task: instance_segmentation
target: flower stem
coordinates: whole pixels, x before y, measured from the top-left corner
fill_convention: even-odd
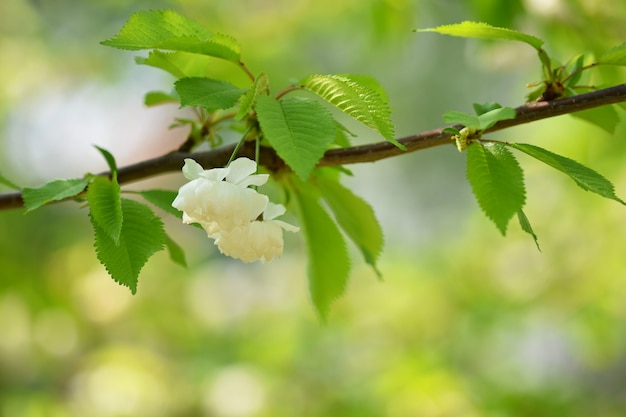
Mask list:
[[[249,132],[251,131],[252,127],[249,127],[244,133],[241,138],[239,142],[238,142],[229,159],[226,165],[227,167],[233,161],[237,154],[240,148],[245,141],[246,138]],[[258,156],[257,159],[258,161]]]

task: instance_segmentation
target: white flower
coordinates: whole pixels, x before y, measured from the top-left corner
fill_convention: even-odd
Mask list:
[[[191,181],[180,188],[177,196],[171,205],[183,212],[183,223],[200,223],[210,236],[220,230],[228,230],[239,226],[243,226],[259,217],[266,207],[269,200],[267,196],[260,194],[255,190],[246,187],[250,185],[262,185],[268,180],[268,174],[251,175],[256,171],[256,163],[248,158],[239,158],[231,163],[228,167],[205,170],[196,162],[191,159],[185,159],[185,165],[183,171],[184,176]]]
[[[283,250],[283,238],[282,229],[292,232],[297,232],[299,228],[279,220],[273,219],[285,213],[285,206],[269,202],[267,208],[263,214],[263,220],[259,220],[253,221],[246,225],[241,227],[237,227],[228,231],[224,230],[216,234],[216,238],[215,243],[218,247],[221,253],[231,257],[240,259],[245,262],[252,262],[258,260],[262,262],[270,261],[276,256],[282,256]]]
[[[171,206],[183,211],[183,223],[199,223],[206,231],[208,236],[215,239],[215,243],[223,254],[249,262],[259,260],[263,262],[272,260],[276,255],[281,256],[283,251],[283,229],[295,233],[299,228],[279,220],[273,220],[286,212],[283,205],[270,203],[268,197],[248,187],[252,185],[263,185],[269,177],[266,173],[253,175],[256,170],[256,162],[246,158],[239,158],[231,163],[228,167],[205,170],[196,162],[191,159],[186,159],[182,174],[191,181],[181,187]]]

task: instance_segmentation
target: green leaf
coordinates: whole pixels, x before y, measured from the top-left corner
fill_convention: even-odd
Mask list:
[[[616,201],[622,204],[626,204],[623,200],[616,196],[614,189],[613,184],[601,175],[593,170],[573,160],[554,153],[539,147],[530,144],[508,143],[508,146],[523,152],[536,159],[568,175],[579,186],[583,189]]]
[[[160,91],[152,91],[145,94],[144,101],[145,106],[153,106],[170,103],[180,103],[180,98],[173,94],[168,93]]]
[[[501,120],[514,119],[516,116],[516,112],[514,108],[508,107],[504,107],[491,110],[478,116],[479,123],[478,130],[485,130],[491,127]]]
[[[496,102],[491,102],[487,103],[475,103],[473,104],[473,108],[476,114],[479,116],[492,110],[493,110],[501,108],[503,106]]]
[[[350,264],[344,239],[337,226],[330,216],[320,204],[318,195],[306,184],[302,184],[295,194],[300,210],[301,217],[300,222],[307,243],[308,255],[308,267],[309,289],[312,300],[320,317],[325,321],[328,315],[329,308],[333,301],[342,295],[346,288],[350,268]]]
[[[187,264],[185,253],[183,249],[174,241],[173,241],[169,235],[164,234],[165,241],[164,242],[169,254],[171,260],[175,263],[186,268]]]
[[[481,22],[466,21],[461,23],[439,26],[435,28],[421,29],[414,30],[417,32],[436,32],[442,34],[459,37],[484,39],[489,40],[507,40],[520,41],[528,44],[534,48],[540,51],[544,41],[534,36],[513,30],[504,28],[497,27]]]
[[[162,250],[166,239],[161,220],[145,205],[134,200],[122,199],[121,205],[124,221],[118,241],[114,241],[109,233],[91,215],[95,236],[95,248],[98,259],[105,267],[114,280],[120,284],[128,286],[133,294],[136,292],[139,272],[148,259],[155,253]]]
[[[209,113],[219,109],[227,109],[233,107],[239,98],[244,94],[246,90],[240,89],[229,83],[222,81],[209,78],[193,77],[188,78],[182,78],[175,83],[175,88],[181,99],[181,106],[203,106]]]
[[[70,179],[66,180],[55,180],[37,188],[31,188],[25,187],[22,192],[22,196],[25,208],[25,213],[32,211],[48,203],[61,200],[75,196],[84,190],[88,183],[88,179]]]
[[[117,178],[117,167],[115,159],[113,155],[107,150],[98,146],[94,146],[102,155],[105,159],[108,165],[113,178]]]
[[[313,100],[304,98],[290,98],[279,101],[266,95],[262,95],[257,98],[256,110],[259,122],[265,137],[283,160],[293,169],[300,178],[306,180],[313,169],[325,152],[335,139],[336,133],[336,128],[334,120],[330,112],[319,103]]]
[[[177,192],[173,191],[165,190],[149,190],[140,192],[141,196],[149,202],[166,212],[182,220],[182,212],[172,207],[172,203],[177,196]]]
[[[449,111],[442,115],[445,123],[454,124],[459,124],[469,128],[475,128],[477,129],[480,123],[478,117],[470,114],[457,111]]]
[[[611,135],[614,134],[616,128],[620,121],[620,118],[614,106],[604,106],[573,113],[569,113],[572,117],[580,119],[590,123],[602,129]]]
[[[238,111],[234,119],[237,120],[242,120],[254,106],[257,96],[268,90],[269,83],[268,78],[266,74],[260,74],[255,80],[254,84],[245,94],[240,97],[239,102],[240,106]]]
[[[525,232],[531,235],[536,245],[537,249],[541,252],[541,249],[538,242],[538,238],[533,229],[527,217],[523,211],[524,210],[519,210],[517,213],[518,220],[521,228]]]
[[[9,188],[16,190],[20,190],[21,188],[13,182],[11,181],[7,178],[1,173],[0,174],[0,184],[1,184]]]
[[[200,56],[196,54],[178,51],[174,52],[164,52],[159,50],[155,50],[150,52],[147,58],[141,57],[135,57],[136,64],[149,66],[163,70],[178,78],[201,76],[207,75],[207,69],[209,66],[211,58],[207,56]]]
[[[502,234],[505,235],[508,223],[511,217],[521,210],[525,202],[525,192],[523,172],[515,158],[505,146],[497,143],[491,144],[483,144],[475,141],[467,148],[467,177],[480,206],[485,213],[496,225]]]
[[[377,267],[376,262],[382,250],[384,241],[382,230],[372,208],[368,203],[341,184],[335,179],[319,176],[316,183],[324,199],[332,211],[337,222],[343,230],[358,247],[367,263],[371,266],[380,278],[382,274]]]
[[[626,66],[626,42],[614,47],[605,53],[599,58],[598,63],[606,65],[613,65]]]
[[[114,38],[100,42],[104,45],[126,50],[158,49],[189,52],[225,59],[234,62],[238,62],[240,58],[240,46],[234,38],[226,35],[211,33],[195,21],[185,17],[171,10],[153,10],[139,12],[133,14]]]
[[[376,83],[377,87],[372,88],[373,78],[367,78],[367,83],[363,82],[364,78],[360,76],[340,75],[314,75],[307,78],[303,84],[306,89],[316,94],[331,104],[367,126],[377,131],[388,141],[392,143],[402,150],[406,150],[405,146],[399,143],[394,137],[394,129],[391,120],[391,111],[387,100],[377,92],[383,89]]]
[[[115,181],[112,181],[105,177],[100,176],[96,176],[91,179],[87,189],[87,198],[90,208],[90,215],[93,223],[97,224],[117,245],[119,241],[122,227],[123,219],[119,184]]]

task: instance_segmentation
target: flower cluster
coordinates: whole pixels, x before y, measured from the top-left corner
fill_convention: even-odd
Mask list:
[[[192,159],[186,159],[182,174],[190,181],[182,186],[172,204],[173,207],[183,212],[183,223],[199,223],[205,230],[209,237],[213,238],[221,253],[248,262],[259,260],[263,262],[272,260],[276,255],[281,256],[283,249],[283,229],[296,233],[300,228],[275,219],[286,211],[284,206],[270,202],[268,197],[249,187],[264,185],[268,179],[268,174],[254,174],[258,168],[255,162],[247,158],[237,158],[228,167],[206,170]]]

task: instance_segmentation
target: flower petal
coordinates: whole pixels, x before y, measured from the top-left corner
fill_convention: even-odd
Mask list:
[[[297,232],[301,229],[299,227],[295,226],[280,220],[270,220],[275,223],[279,226],[285,230],[289,232]]]
[[[226,177],[226,181],[237,185],[247,177],[256,172],[257,168],[256,162],[250,159],[245,157],[241,157],[231,162],[228,167],[230,171]]]
[[[182,169],[183,175],[189,180],[193,180],[199,177],[204,170],[204,168],[194,160],[187,157],[184,161],[185,163]]]
[[[275,218],[280,216],[286,212],[286,208],[281,204],[277,204],[275,203],[269,202],[263,214],[263,219],[266,220],[271,220]]]

